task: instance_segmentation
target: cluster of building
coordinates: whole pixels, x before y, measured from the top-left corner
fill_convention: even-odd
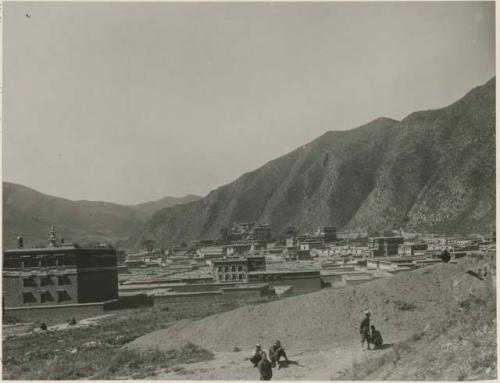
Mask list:
[[[330,226],[321,227],[313,235],[300,235],[289,229],[290,237],[274,241],[268,224],[239,223],[223,234],[222,240],[198,240],[187,246],[173,247],[167,250],[146,250],[129,255],[108,246],[82,248],[57,239],[54,227],[49,235],[47,248],[24,248],[23,239],[19,238],[18,249],[4,250],[3,273],[3,309],[16,314],[26,313],[26,309],[68,308],[73,309],[90,305],[100,305],[101,309],[123,307],[128,302],[162,305],[176,307],[210,301],[228,301],[249,302],[292,294],[308,293],[327,287],[342,287],[366,282],[439,262],[438,255],[447,248],[455,259],[470,252],[495,252],[494,237],[471,239],[422,236],[417,240],[406,241],[403,236],[386,236],[339,241],[335,228]]]

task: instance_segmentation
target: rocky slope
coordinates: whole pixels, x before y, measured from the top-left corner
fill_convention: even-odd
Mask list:
[[[11,183],[3,182],[3,239],[4,247],[10,247],[16,245],[16,238],[21,232],[24,236],[26,245],[46,245],[51,225],[55,223],[57,232],[68,241],[82,242],[111,242],[117,244],[134,234],[142,230],[143,225],[151,216],[156,208],[160,208],[188,202],[200,197],[188,196],[181,198],[167,197],[160,200],[132,206],[125,206],[106,202],[86,201],[73,201],[44,194],[24,186]]]
[[[275,235],[288,225],[294,225],[304,232],[315,230],[319,225],[330,224],[342,229],[361,229],[371,231],[392,228],[440,232],[476,232],[491,230],[495,217],[495,79],[472,90],[460,100],[445,108],[413,113],[401,121],[382,118],[350,131],[330,131],[313,141],[210,193],[204,198],[195,202],[158,211],[147,224],[144,231],[130,240],[136,243],[146,238],[167,245],[198,238],[216,238],[222,228],[229,226],[235,221],[257,221],[271,223]]]

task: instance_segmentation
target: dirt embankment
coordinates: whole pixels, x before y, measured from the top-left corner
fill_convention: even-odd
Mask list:
[[[314,293],[290,298],[270,303],[240,308],[233,311],[215,315],[196,321],[183,321],[165,330],[157,331],[140,337],[125,347],[139,351],[154,350],[168,350],[181,347],[190,342],[212,351],[229,352],[236,348],[249,349],[256,343],[261,343],[266,347],[276,339],[281,339],[291,349],[316,349],[333,345],[352,344],[352,337],[359,338],[358,326],[365,309],[372,311],[372,322],[382,333],[388,343],[402,340],[429,327],[433,328],[448,321],[460,312],[460,302],[471,297],[484,295],[485,283],[465,272],[480,267],[485,262],[474,260],[460,260],[458,264],[440,264],[415,271],[340,290],[327,289]]]

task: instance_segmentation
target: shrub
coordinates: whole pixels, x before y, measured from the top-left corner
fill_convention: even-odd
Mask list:
[[[416,309],[418,307],[413,303],[399,300],[394,302],[397,309],[404,311],[412,311]]]

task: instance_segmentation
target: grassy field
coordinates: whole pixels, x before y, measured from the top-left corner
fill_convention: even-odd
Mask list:
[[[50,380],[75,379],[138,379],[154,375],[158,370],[172,368],[181,363],[187,363],[211,359],[214,355],[192,344],[187,344],[180,349],[163,352],[154,351],[142,354],[122,349],[123,345],[147,333],[168,327],[176,321],[184,319],[199,319],[206,316],[236,308],[239,304],[199,305],[183,311],[177,311],[156,307],[110,312],[117,315],[94,327],[68,329],[63,331],[49,331],[33,333],[28,335],[7,337],[3,342],[3,378],[25,380],[37,379]],[[38,327],[39,323],[34,323],[31,327]]]

